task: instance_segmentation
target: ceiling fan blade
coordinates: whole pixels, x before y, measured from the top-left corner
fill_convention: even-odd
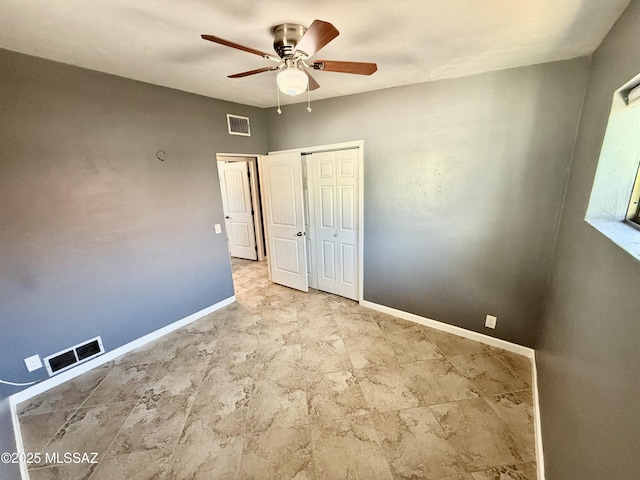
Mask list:
[[[278,70],[279,67],[275,66],[271,67],[265,67],[249,71],[239,73],[227,76],[229,77],[227,78],[240,78],[252,75],[269,71]]]
[[[304,70],[309,80],[309,90],[312,91],[318,89],[320,86],[317,82],[311,75],[307,70]]]
[[[333,60],[317,60],[310,65],[313,69],[334,72],[347,73],[351,74],[370,75],[377,71],[377,67],[376,63],[360,62],[332,61]]]
[[[296,50],[305,53],[308,58],[312,56],[339,35],[339,31],[330,23],[319,20],[315,20],[302,37],[296,46]]]
[[[257,55],[267,59],[268,59],[280,62],[280,58],[268,53],[264,52],[248,47],[226,40],[216,36],[203,34],[202,33],[201,38],[209,41],[233,48]]]

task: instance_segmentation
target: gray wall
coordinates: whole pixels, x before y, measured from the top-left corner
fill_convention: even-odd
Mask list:
[[[307,113],[304,104],[283,107],[283,115],[267,110],[269,151],[361,139],[365,140],[364,214],[364,299],[532,347],[540,313],[565,185],[586,84],[590,59],[584,58],[456,79],[396,88],[311,103],[314,112]],[[498,325],[495,331],[484,328],[485,314],[498,315]],[[319,72],[313,74],[322,85],[322,75],[337,75]]]
[[[263,110],[224,102],[0,50],[0,297],[0,378],[21,382],[46,377],[44,369],[29,375],[22,359],[35,353],[45,356],[100,334],[108,351],[233,295],[233,287],[225,235],[214,235],[214,223],[224,225],[215,156],[216,152],[262,153],[267,149]],[[226,112],[251,116],[253,137],[229,136],[226,125]],[[167,151],[164,163],[154,158],[157,150]],[[1,418],[3,444],[8,435]]]
[[[608,118],[613,92],[640,72],[640,51],[637,47],[640,1],[634,0],[594,55],[587,94],[576,146],[557,245],[554,271],[536,345],[543,437],[548,480],[568,480],[637,479],[640,471],[640,317],[639,309],[640,263],[586,223],[584,219]]]

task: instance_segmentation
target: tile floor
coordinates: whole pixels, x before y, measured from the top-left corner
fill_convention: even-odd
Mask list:
[[[195,479],[351,479],[536,480],[530,362],[527,358],[359,307],[358,303],[314,290],[307,294],[269,283],[264,264],[233,259],[237,302],[157,341],[19,405],[20,420],[26,452],[98,452],[98,464],[39,464],[29,467],[31,480]]]

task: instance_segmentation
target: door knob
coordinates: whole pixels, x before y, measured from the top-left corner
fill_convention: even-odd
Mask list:
[[[296,235],[300,237],[301,236],[304,234],[302,232],[298,232]]]
[[[334,233],[333,236],[333,237],[337,237],[338,235]]]
[[[225,216],[225,219],[230,219],[230,217],[229,216]]]

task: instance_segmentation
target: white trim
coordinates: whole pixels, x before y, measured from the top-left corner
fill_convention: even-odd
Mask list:
[[[350,141],[331,144],[318,145],[314,146],[306,147],[302,147],[282,150],[270,151],[267,153],[270,154],[299,152],[301,153],[306,152],[310,153],[328,150],[337,150],[341,149],[358,147],[361,148],[365,140],[356,140],[354,141]]]
[[[358,240],[359,258],[358,274],[359,274],[358,300],[361,304],[363,301],[364,268],[363,270],[364,255],[364,182],[364,140],[351,141],[338,143],[291,149],[274,151],[270,151],[269,154],[290,153],[298,152],[299,153],[313,153],[351,148],[357,148],[359,153],[358,165],[359,171],[359,236]]]
[[[264,239],[265,249],[265,254],[267,265],[267,269],[269,281],[272,281],[270,258],[269,252],[270,248],[268,240],[269,238],[269,229],[268,222],[264,219],[266,219],[266,210],[265,212],[265,216],[263,216]],[[264,171],[263,167],[264,159],[267,155],[262,155],[258,157],[258,172],[260,191],[260,202],[261,208],[266,208],[264,185],[263,186]]]
[[[254,157],[259,157],[265,155],[261,153],[260,154],[256,153],[216,153],[216,159],[218,161],[224,161],[224,159],[218,159],[217,157],[243,157],[247,158]]]
[[[364,300],[363,294],[364,276],[364,270],[363,266],[364,262],[364,172],[364,141],[362,140],[358,142],[359,158],[359,186],[358,184],[359,192],[359,286],[358,299],[360,302]]]
[[[258,261],[264,261],[266,252],[264,252],[264,241],[262,229],[262,206],[258,194],[259,186],[258,182],[259,178],[257,168],[257,157],[255,157],[250,161],[248,162],[250,177],[251,194],[252,202],[252,206],[254,213],[253,217],[254,221],[254,230],[258,256]]]
[[[145,345],[165,335],[196,321],[201,318],[235,302],[235,296],[231,296],[217,303],[143,336],[78,366],[66,371],[10,396],[9,402],[16,444],[16,450],[20,458],[24,457],[24,450],[17,411],[17,405],[55,387],[75,378],[82,374],[111,361],[135,349]],[[29,480],[27,467],[21,463],[20,467],[22,480]]]
[[[535,446],[537,470],[537,480],[545,480],[545,469],[543,449],[542,434],[538,385],[537,368],[534,354],[532,361],[532,388],[534,408],[534,420],[535,442]]]
[[[432,328],[473,340],[533,359],[535,351],[531,348],[512,343],[507,341],[441,322],[420,316],[368,301],[362,300],[359,304],[365,307],[403,319],[417,323]]]
[[[12,421],[16,445],[16,451],[18,454],[18,458],[21,459],[25,458],[24,453],[25,453],[24,448],[19,421],[19,418],[17,414],[17,404],[11,401],[11,397],[9,397],[10,401],[10,413]],[[28,471],[28,467],[26,462],[21,461],[19,465],[20,471],[20,475],[22,480],[29,480],[30,477]]]

